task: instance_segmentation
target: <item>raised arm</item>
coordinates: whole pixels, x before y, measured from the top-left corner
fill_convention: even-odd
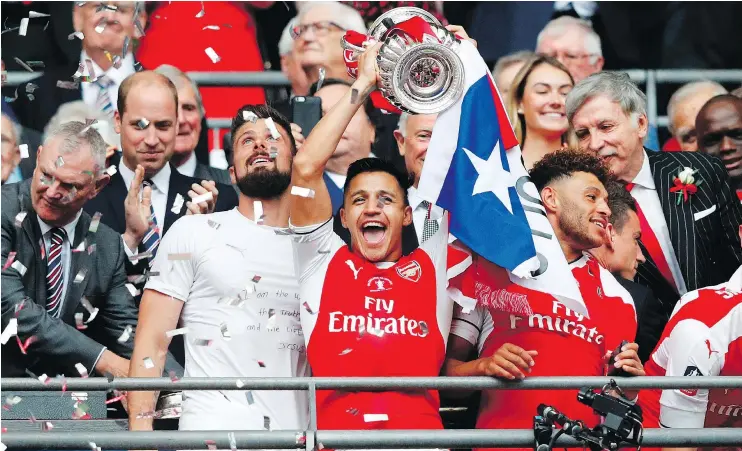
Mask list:
[[[335,150],[346,128],[357,110],[361,108],[366,98],[376,86],[377,77],[376,58],[381,45],[379,42],[359,57],[359,75],[349,91],[337,104],[313,129],[294,159],[292,171],[292,192],[299,192],[303,188],[314,191],[314,196],[291,195],[290,219],[291,224],[298,227],[324,223],[333,216],[330,196],[323,179],[325,167]]]

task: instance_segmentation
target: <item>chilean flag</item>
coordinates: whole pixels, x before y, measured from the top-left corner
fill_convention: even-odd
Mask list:
[[[450,232],[474,252],[492,263],[509,271],[510,279],[514,282],[532,289],[552,294],[569,308],[587,316],[585,306],[574,278],[541,204],[539,195],[522,163],[521,152],[490,72],[475,47],[463,39],[457,53],[463,62],[465,75],[464,92],[459,101],[438,116],[427,153],[418,192],[422,198],[443,208],[450,213]],[[473,301],[474,293],[462,293],[463,297]]]

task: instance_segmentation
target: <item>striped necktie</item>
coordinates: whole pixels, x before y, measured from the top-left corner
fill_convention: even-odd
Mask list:
[[[437,220],[431,218],[432,203],[424,200],[421,204],[427,211],[424,223],[421,243],[423,243],[433,236],[439,229],[439,225]]]
[[[114,107],[109,92],[109,88],[115,84],[111,79],[104,75],[95,80],[95,84],[98,86],[99,90],[96,100],[96,109],[101,112],[107,117],[112,119],[114,116]]]
[[[66,234],[63,228],[56,227],[51,229],[51,244],[47,258],[47,264],[48,268],[46,281],[47,285],[47,310],[50,316],[55,317],[59,317],[64,293],[64,269],[62,263],[62,250]]]
[[[145,253],[150,252],[149,263],[151,265],[155,257],[160,240],[160,235],[158,229],[158,225],[153,206],[152,204],[150,207],[151,212],[150,217],[150,226],[142,242]],[[154,186],[151,181],[147,180],[143,184],[151,186],[154,190]]]

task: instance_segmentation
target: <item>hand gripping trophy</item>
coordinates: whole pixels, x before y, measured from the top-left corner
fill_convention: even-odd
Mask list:
[[[464,89],[464,70],[462,62],[456,52],[460,44],[460,39],[442,26],[433,15],[424,10],[413,7],[399,7],[384,13],[371,25],[368,35],[349,30],[342,39],[345,60],[349,75],[356,77],[359,55],[365,51],[364,44],[375,41],[383,43],[377,58],[380,80],[378,91],[371,94],[375,106],[388,111],[398,112],[403,111],[415,114],[433,114],[446,110],[460,98]]]

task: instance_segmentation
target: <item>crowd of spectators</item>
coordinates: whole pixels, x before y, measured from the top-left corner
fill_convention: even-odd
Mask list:
[[[531,5],[457,2],[11,2],[3,11],[3,70],[44,72],[23,85],[2,87],[2,377],[141,377],[436,376],[490,376],[511,380],[534,376],[601,376],[610,358],[628,375],[688,375],[699,348],[722,359],[695,365],[706,374],[740,375],[739,367],[723,363],[742,359],[742,86],[700,79],[677,88],[667,101],[668,134],[659,151],[657,125],[649,122],[645,94],[619,70],[638,67],[741,68],[741,41],[728,36],[716,48],[711,36],[729,29],[724,22],[705,36],[677,31],[693,17],[705,23],[740,10],[738,5],[666,5],[636,23],[642,33],[656,27],[657,42],[618,41],[635,7],[611,2],[537,2]],[[340,38],[348,31],[364,32],[385,10],[413,5],[431,12],[445,25],[463,23],[455,34],[475,45],[492,70],[491,74],[546,217],[592,316],[587,318],[562,306],[552,295],[519,286],[448,233],[448,212],[419,195],[420,181],[438,115],[392,114],[376,109],[368,96],[376,81],[372,45],[361,58],[358,78],[349,77]],[[442,391],[363,393],[329,391],[318,393],[320,429],[440,429],[439,403],[468,407],[472,418],[455,421],[455,427],[529,428],[540,399],[562,405],[566,413],[594,422],[593,414],[576,403],[574,393],[512,390],[477,394]],[[180,429],[305,429],[308,421],[307,398],[300,392],[245,392],[180,393]],[[742,405],[740,392],[667,390],[640,397],[652,427],[742,426],[719,406]],[[254,72],[273,69],[286,75],[288,87],[199,86],[191,73]],[[127,399],[114,392],[113,415],[128,416],[131,430],[153,429],[158,400],[153,392],[131,392]],[[318,98],[322,118],[310,132],[293,122],[297,98]],[[495,292],[528,299],[533,309],[526,312],[495,306]],[[475,307],[461,303],[451,290],[464,280],[476,280]],[[507,46],[496,36],[526,14],[531,19]],[[230,130],[209,131],[208,119],[231,119]],[[499,12],[504,29],[482,23]],[[574,347],[569,365],[561,360],[568,347]],[[704,323],[691,331],[683,320]],[[419,363],[407,360],[420,347]]]

